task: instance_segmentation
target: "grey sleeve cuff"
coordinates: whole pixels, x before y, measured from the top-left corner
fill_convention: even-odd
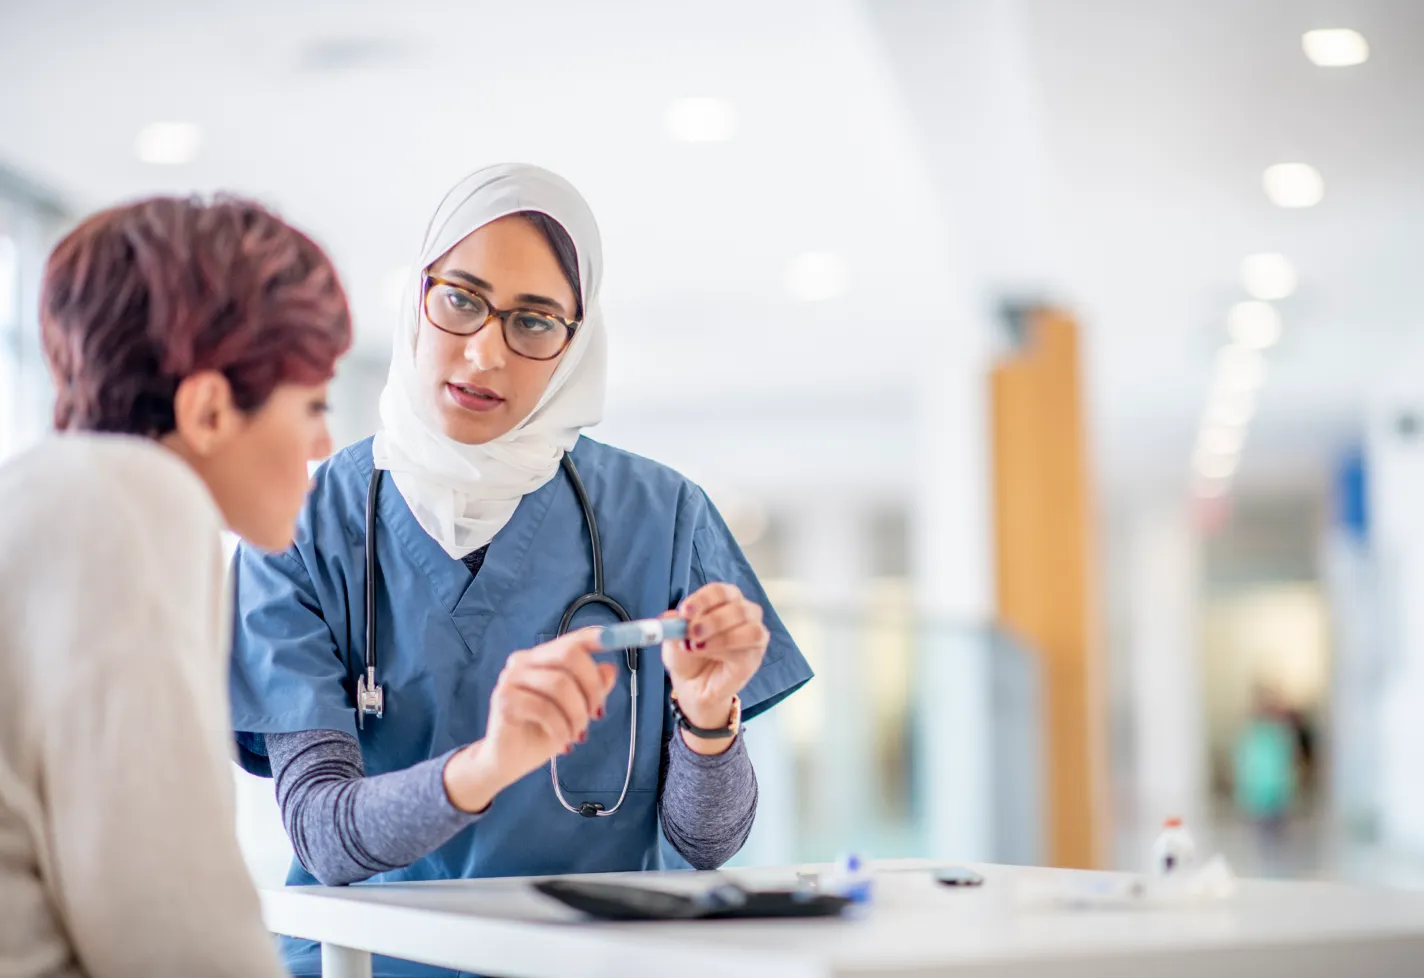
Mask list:
[[[357,882],[377,874],[408,866],[434,850],[480,818],[454,808],[445,791],[442,773],[453,751],[399,771],[366,778],[358,742],[347,733],[331,730],[316,730],[264,735],[283,820],[299,862],[320,882],[329,886]]]
[[[697,754],[687,746],[678,730],[664,743],[663,764],[664,775],[660,798],[660,813],[664,833],[680,854],[696,869],[715,869],[733,857],[745,843],[754,821],[758,796],[756,777],[743,737],[739,734],[732,746],[720,755]]]

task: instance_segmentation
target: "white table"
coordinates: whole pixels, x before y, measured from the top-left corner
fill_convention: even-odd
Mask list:
[[[860,919],[646,923],[589,922],[514,879],[265,890],[262,905],[272,931],[322,941],[325,978],[369,976],[371,952],[479,974],[532,978],[908,978],[983,976],[998,978],[1123,978],[1142,975],[1191,978],[1424,975],[1424,894],[1311,883],[1244,882],[1230,900],[1184,910],[1070,910],[1027,907],[1020,898],[1022,889],[1069,871],[979,866],[987,880],[981,889],[948,889],[932,882],[926,863],[876,863],[876,900]],[[795,880],[792,869],[729,871],[726,875],[752,885],[780,885]],[[691,873],[640,875],[673,888],[697,882]]]

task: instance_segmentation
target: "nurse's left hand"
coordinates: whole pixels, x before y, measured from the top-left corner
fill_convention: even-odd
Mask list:
[[[761,665],[771,637],[763,622],[763,607],[745,598],[736,586],[726,583],[711,583],[686,598],[672,616],[688,619],[688,640],[663,643],[662,658],[681,709],[691,723],[700,727],[715,728],[727,726],[731,718],[732,699],[744,688]],[[732,745],[732,739],[704,740],[683,731],[684,739],[693,750],[705,754],[721,753]]]

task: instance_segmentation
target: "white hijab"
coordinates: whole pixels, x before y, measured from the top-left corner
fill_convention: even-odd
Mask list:
[[[526,164],[504,164],[475,171],[449,191],[429,223],[397,327],[388,381],[379,400],[381,426],[372,444],[376,468],[390,471],[397,487],[422,527],[453,557],[460,558],[486,545],[512,516],[522,497],[546,484],[556,474],[562,455],[574,446],[581,429],[601,421],[606,387],[606,340],[598,295],[602,269],[600,236],[590,207],[569,183],[551,172]],[[464,238],[486,224],[522,210],[545,213],[564,227],[576,247],[582,296],[583,321],[533,412],[504,436],[482,445],[464,445],[445,436],[430,412],[415,372],[415,346],[424,318],[420,305],[420,275]]]

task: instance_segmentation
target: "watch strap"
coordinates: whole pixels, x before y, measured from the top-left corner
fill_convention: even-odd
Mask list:
[[[741,712],[740,696],[733,696],[731,718],[726,726],[715,728],[704,728],[695,725],[683,714],[675,692],[670,697],[674,716],[679,727],[700,738],[707,739],[728,739],[736,736],[739,731]]]

